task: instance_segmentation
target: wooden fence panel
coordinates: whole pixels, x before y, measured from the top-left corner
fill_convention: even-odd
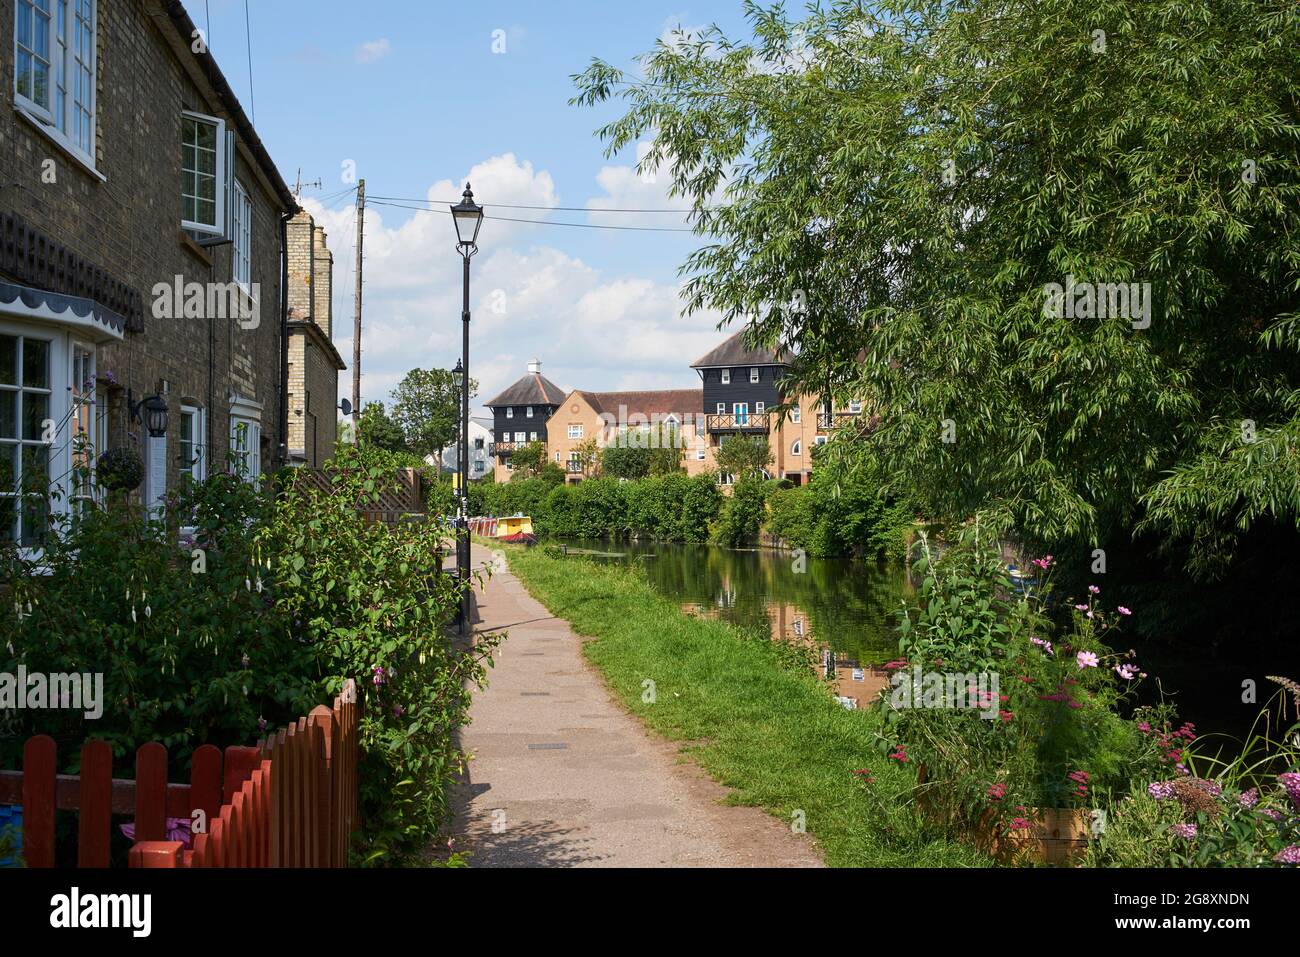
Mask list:
[[[53,739],[44,734],[28,739],[24,746],[23,775],[23,852],[26,865],[33,868],[52,868],[54,864],[54,850],[56,803],[56,746]]]
[[[104,868],[110,865],[112,814],[112,750],[106,741],[93,740],[85,743],[82,748],[79,781],[79,811],[78,868]]]
[[[167,756],[165,747],[157,742],[151,742],[139,747],[136,757],[135,841],[162,841],[166,839],[166,818]]]

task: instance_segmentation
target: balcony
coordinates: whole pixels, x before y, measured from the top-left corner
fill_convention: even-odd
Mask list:
[[[861,413],[845,411],[841,411],[833,414],[819,413],[817,417],[817,428],[820,430],[830,429],[841,423],[846,419],[860,417]]]
[[[710,434],[725,433],[762,434],[769,432],[769,413],[734,413],[732,414],[711,414],[706,417],[706,428]]]
[[[581,475],[585,473],[585,469],[583,463],[579,461],[569,461],[566,465],[566,473],[572,475]]]
[[[503,442],[499,441],[494,444],[493,452],[497,456],[503,458],[508,457],[518,448],[527,443]]]

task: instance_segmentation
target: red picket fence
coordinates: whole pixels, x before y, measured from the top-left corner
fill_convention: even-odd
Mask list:
[[[112,779],[112,750],[101,740],[83,744],[80,775],[57,775],[57,746],[49,736],[36,736],[25,742],[23,771],[0,771],[0,803],[23,805],[23,855],[28,868],[55,866],[55,811],[78,811],[78,867],[109,867],[112,816],[134,813],[135,841],[128,860],[131,867],[347,867],[348,840],[357,822],[358,717],[354,682],[349,681],[331,708],[321,705],[292,725],[250,747],[228,747],[224,753],[209,744],[194,750],[190,784],[167,783],[167,750],[159,743],[146,743],[136,751],[136,780]],[[181,841],[166,841],[168,817],[200,821],[188,850]]]

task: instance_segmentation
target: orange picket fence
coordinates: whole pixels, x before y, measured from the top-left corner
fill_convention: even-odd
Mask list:
[[[58,810],[78,811],[78,867],[109,867],[113,815],[134,814],[134,841],[129,856],[130,867],[347,867],[349,839],[357,824],[358,716],[355,685],[350,679],[331,707],[322,706],[253,747],[198,747],[192,756],[190,784],[167,783],[167,750],[159,743],[148,743],[136,750],[136,780],[113,779],[111,749],[104,741],[88,741],[82,746],[80,775],[57,775],[57,745],[51,737],[39,735],[24,743],[23,771],[0,771],[0,804],[22,804],[23,858],[28,867],[55,867],[55,817]],[[192,845],[168,839],[168,817],[190,822]]]

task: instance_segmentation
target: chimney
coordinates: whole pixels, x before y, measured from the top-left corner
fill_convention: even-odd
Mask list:
[[[314,308],[312,287],[315,265],[313,261],[314,245],[313,229],[314,225],[312,218],[306,211],[301,211],[290,219],[286,229],[288,277],[287,302],[292,317],[301,320],[313,319]]]
[[[328,248],[326,233],[323,227],[316,225],[313,230],[312,243],[312,283],[313,301],[312,317],[328,339],[332,337],[332,305],[331,301],[333,256]]]
[[[541,361],[535,358],[530,362],[528,364],[528,372],[531,374],[541,374]]]

